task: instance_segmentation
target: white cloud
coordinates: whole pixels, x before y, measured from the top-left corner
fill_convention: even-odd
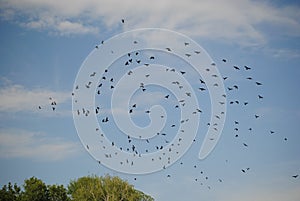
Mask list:
[[[22,130],[9,129],[11,130],[0,130],[0,158],[29,158],[41,160],[52,160],[50,161],[60,160],[64,159],[78,153],[79,149],[78,150],[79,144],[72,142],[59,138],[51,138],[46,136],[46,135],[39,132],[35,132]]]
[[[40,105],[43,109],[47,109],[47,110],[51,109],[51,102],[55,100],[57,107],[61,104],[66,103],[64,102],[70,101],[71,97],[71,92],[58,92],[42,89],[32,89],[34,90],[27,89],[20,85],[10,84],[0,88],[0,112],[19,112],[23,111],[30,112],[37,112]],[[49,99],[51,96],[52,100]]]
[[[98,31],[98,29],[93,27],[84,26],[84,25],[79,23],[67,21],[61,21],[57,26],[57,28],[60,33],[69,34],[75,33],[78,34],[85,34],[89,33],[96,34]]]
[[[125,18],[126,22],[122,28],[129,29],[147,27],[159,27],[172,29],[195,36],[205,37],[213,39],[229,40],[234,43],[245,45],[261,45],[266,43],[268,39],[268,33],[262,30],[266,27],[274,29],[277,35],[286,35],[299,36],[300,32],[299,11],[299,7],[295,6],[277,6],[268,1],[240,0],[227,0],[229,1],[217,0],[213,1],[207,0],[189,0],[183,1],[165,0],[139,1],[135,0],[123,1],[112,0],[108,1],[102,0],[46,0],[42,1],[34,0],[25,0],[21,1],[13,0],[5,0],[0,3],[0,7],[5,10],[10,20],[13,11],[17,21],[17,16],[22,16],[23,25],[24,24],[31,28],[38,29],[42,28],[62,34],[95,34],[99,32],[98,24],[105,24],[107,29],[121,25],[120,19]]]

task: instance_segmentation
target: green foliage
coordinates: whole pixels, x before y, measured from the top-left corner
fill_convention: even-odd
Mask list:
[[[41,180],[34,177],[30,177],[32,178],[25,180],[24,185],[24,192],[22,196],[22,201],[48,201],[48,197],[47,188],[46,184]]]
[[[9,181],[8,185],[4,185],[0,191],[0,201],[154,201],[153,198],[136,189],[126,181],[124,181],[118,177],[112,177],[108,175],[102,177],[92,176],[82,177],[76,180],[71,181],[68,186],[68,190],[62,185],[47,185],[41,180],[34,177],[25,180],[23,186],[23,190],[16,184],[12,185]]]
[[[0,191],[0,201],[15,201],[20,200],[21,188],[16,185],[18,184],[14,184],[12,187],[12,185],[9,181],[8,185],[4,185]]]
[[[118,177],[112,177],[108,175],[104,177],[91,176],[79,178],[78,180],[71,181],[68,187],[72,200],[77,201],[153,201],[154,199],[147,195],[141,192],[134,189],[134,187],[127,182],[122,180]]]
[[[70,199],[67,194],[67,191],[63,185],[49,185],[48,188],[48,197],[49,195],[48,200],[51,201],[69,201]]]

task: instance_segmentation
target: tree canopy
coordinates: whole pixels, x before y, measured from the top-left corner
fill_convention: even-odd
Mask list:
[[[16,184],[12,185],[10,182],[6,185],[4,185],[0,191],[0,201],[155,201],[151,196],[147,195],[142,192],[135,189],[134,186],[123,180],[118,177],[112,177],[107,175],[102,177],[94,176],[87,176],[72,180],[66,188],[62,185],[47,185],[41,180],[35,177],[30,178],[25,180],[23,185],[24,186],[20,187]]]

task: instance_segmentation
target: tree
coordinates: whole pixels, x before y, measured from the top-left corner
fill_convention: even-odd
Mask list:
[[[67,191],[63,185],[48,185],[48,200],[51,201],[70,201],[70,199],[67,194]]]
[[[48,201],[48,192],[46,184],[41,180],[34,177],[32,177],[30,178],[25,180],[24,183],[24,191],[22,195],[22,201]]]
[[[21,188],[17,186],[17,184],[12,185],[9,181],[8,185],[4,185],[0,191],[0,200],[3,201],[16,201],[20,200],[21,192]]]
[[[94,176],[82,177],[76,180],[71,181],[68,187],[68,192],[71,196],[72,200],[77,201],[154,201],[153,198],[137,190],[131,185],[127,182],[122,180],[118,177],[112,177],[107,175],[103,177]]]
[[[68,190],[62,185],[47,185],[41,180],[35,177],[24,180],[23,188],[18,187],[17,184],[12,185],[9,181],[8,185],[4,185],[0,191],[0,201],[154,201],[153,198],[136,189],[126,181],[124,181],[118,177],[112,177],[108,175],[103,177],[93,176],[82,177],[76,180],[71,181],[68,186]]]

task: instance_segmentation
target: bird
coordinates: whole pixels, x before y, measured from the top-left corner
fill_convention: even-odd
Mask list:
[[[184,43],[185,47],[186,46],[190,44],[187,42]]]
[[[226,59],[222,59],[222,60],[224,63],[228,61]]]
[[[152,60],[156,57],[152,56],[151,55],[150,60]]]
[[[245,65],[245,67],[244,65],[245,70],[250,70],[251,68]]]
[[[263,84],[260,82],[255,82],[257,86],[258,85],[259,86]]]
[[[259,99],[263,99],[263,96],[259,95],[258,96]]]
[[[192,55],[187,53],[185,54],[188,58],[189,57]]]
[[[249,146],[245,143],[242,144],[246,147],[247,147]]]
[[[270,133],[272,134],[276,133],[274,131],[270,130]]]
[[[193,51],[197,54],[200,54],[202,52],[198,51]]]
[[[125,20],[123,19],[121,21],[124,25]]]
[[[240,70],[241,69],[237,66],[233,66],[236,70]]]
[[[171,49],[167,47],[166,49],[167,51],[171,51]]]
[[[298,175],[294,175],[291,177],[296,178],[300,175],[296,174]]]

